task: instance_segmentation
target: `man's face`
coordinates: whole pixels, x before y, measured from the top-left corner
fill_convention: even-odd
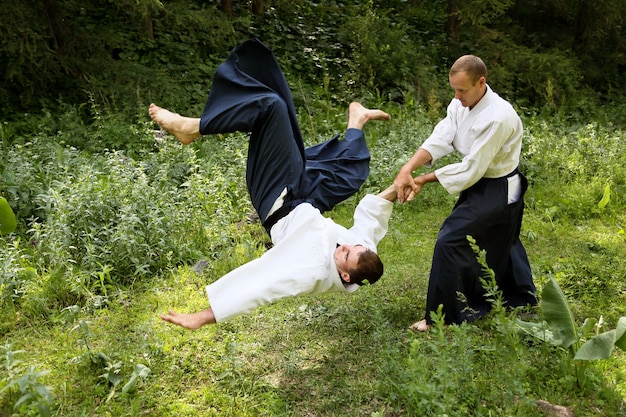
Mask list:
[[[334,259],[338,270],[342,278],[346,281],[350,281],[349,271],[352,269],[356,269],[358,262],[359,255],[367,249],[361,245],[341,245],[334,251]]]
[[[451,87],[455,93],[455,98],[461,101],[461,104],[465,107],[473,108],[484,95],[486,86],[486,80],[484,77],[480,77],[475,84],[472,84],[471,80],[467,72],[459,72],[449,77],[449,82]]]

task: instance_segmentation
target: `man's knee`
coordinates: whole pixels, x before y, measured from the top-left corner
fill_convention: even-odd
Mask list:
[[[288,115],[288,110],[287,105],[283,99],[279,95],[275,93],[266,93],[260,100],[262,110],[264,113],[282,115]]]

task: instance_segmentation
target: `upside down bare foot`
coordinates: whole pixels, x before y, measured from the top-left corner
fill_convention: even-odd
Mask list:
[[[165,314],[160,315],[160,318],[165,321],[191,330],[195,330],[207,324],[214,324],[216,321],[213,313],[211,309],[207,309],[199,312],[188,314],[184,313],[180,313],[170,310]]]
[[[159,126],[172,134],[183,144],[188,144],[192,142],[201,135],[199,131],[200,122],[200,118],[193,118],[182,116],[178,113],[174,113],[168,110],[158,106],[153,103],[149,107],[149,115]]]
[[[367,122],[371,120],[390,120],[391,116],[387,113],[381,110],[377,109],[370,109],[366,108],[358,102],[350,102],[349,109],[348,128],[362,129]]]
[[[427,323],[426,319],[417,322],[413,324],[408,328],[413,331],[424,332],[429,331],[431,327],[432,326]]]

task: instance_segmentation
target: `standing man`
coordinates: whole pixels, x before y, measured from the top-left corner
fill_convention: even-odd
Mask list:
[[[459,58],[450,69],[449,82],[455,94],[447,109],[447,116],[437,124],[431,135],[400,170],[394,182],[400,202],[411,201],[426,183],[438,182],[451,194],[461,192],[451,214],[441,226],[434,249],[427,296],[425,318],[413,324],[411,330],[428,331],[432,325],[431,314],[442,305],[446,325],[481,318],[489,311],[490,306],[480,281],[481,268],[467,240],[468,235],[474,238],[480,248],[485,250],[488,266],[494,270],[497,283],[509,308],[537,304],[531,271],[526,252],[519,238],[524,208],[523,197],[527,188],[527,180],[518,168],[522,143],[523,126],[519,117],[511,105],[487,86],[487,69],[480,57],[466,55]],[[435,161],[457,150],[464,158],[459,162],[448,165],[412,179],[412,172],[420,166],[431,167]]]
[[[274,245],[260,257],[228,273],[206,287],[210,308],[189,314],[171,311],[160,316],[163,320],[190,329],[227,320],[285,297],[336,291],[354,291],[365,282],[375,283],[383,273],[383,265],[376,253],[376,245],[385,236],[396,195],[394,185],[377,195],[367,195],[359,202],[354,215],[354,225],[348,230],[321,214],[358,191],[369,172],[369,154],[362,129],[369,120],[389,120],[390,116],[381,110],[370,110],[355,102],[350,104],[345,139],[341,141],[336,138],[304,150],[289,89],[282,73],[271,51],[258,40],[250,40],[234,49],[226,61],[218,67],[205,108],[200,118],[184,117],[151,103],[149,110],[150,117],[184,144],[189,144],[203,135],[241,131],[250,133],[246,173],[246,180],[251,200]]]

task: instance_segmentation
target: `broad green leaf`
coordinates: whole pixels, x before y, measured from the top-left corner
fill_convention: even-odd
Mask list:
[[[49,402],[53,401],[52,400],[52,397],[50,391],[48,387],[44,385],[39,384],[34,387],[35,391],[39,394],[39,396]]]
[[[109,371],[108,373],[103,375],[113,387],[116,387],[122,380],[122,376],[116,373]]]
[[[20,399],[14,404],[14,409],[19,409],[22,404],[33,400],[34,399],[34,395],[31,393],[25,393],[27,394],[22,395]]]
[[[609,358],[615,346],[619,347],[626,350],[626,317],[621,317],[618,322],[616,329],[605,332],[587,341],[576,353],[574,359],[585,360],[605,359]]]
[[[615,330],[611,330],[598,335],[588,341],[575,353],[574,359],[579,360],[589,360],[606,359],[610,357],[614,347],[615,335]]]
[[[598,205],[599,208],[602,209],[610,202],[611,192],[610,186],[608,183],[605,187],[603,196]]]
[[[4,393],[6,391],[10,390],[13,386],[18,384],[18,380],[16,379],[14,379],[10,381],[0,389],[0,394]]]
[[[615,340],[615,346],[616,346],[626,351],[626,317],[621,317],[618,322],[616,329]]]
[[[124,393],[126,393],[133,389],[136,384],[138,378],[144,378],[151,374],[151,369],[142,364],[137,364],[129,381],[123,386],[122,391]]]
[[[29,374],[25,374],[18,378],[18,384],[20,388],[20,392],[26,392],[30,381],[30,376]]]
[[[557,346],[562,346],[562,341],[556,338],[552,331],[548,328],[548,324],[544,322],[539,323],[523,321],[516,317],[516,323],[519,328],[526,333],[543,341],[552,345]]]
[[[37,401],[37,409],[38,407],[40,417],[48,417],[52,414],[50,412],[50,407],[48,403],[39,401],[38,403]]]
[[[555,339],[560,340],[563,347],[568,348],[578,341],[578,333],[575,321],[564,294],[554,278],[550,278],[542,292],[542,309],[544,316],[549,328],[554,334]]]
[[[582,327],[581,329],[581,333],[583,338],[589,338],[595,330],[597,325],[598,325],[598,320],[595,318],[587,318],[584,322]]]
[[[17,226],[16,219],[12,209],[7,201],[4,197],[0,197],[0,234],[8,234],[14,232]]]

